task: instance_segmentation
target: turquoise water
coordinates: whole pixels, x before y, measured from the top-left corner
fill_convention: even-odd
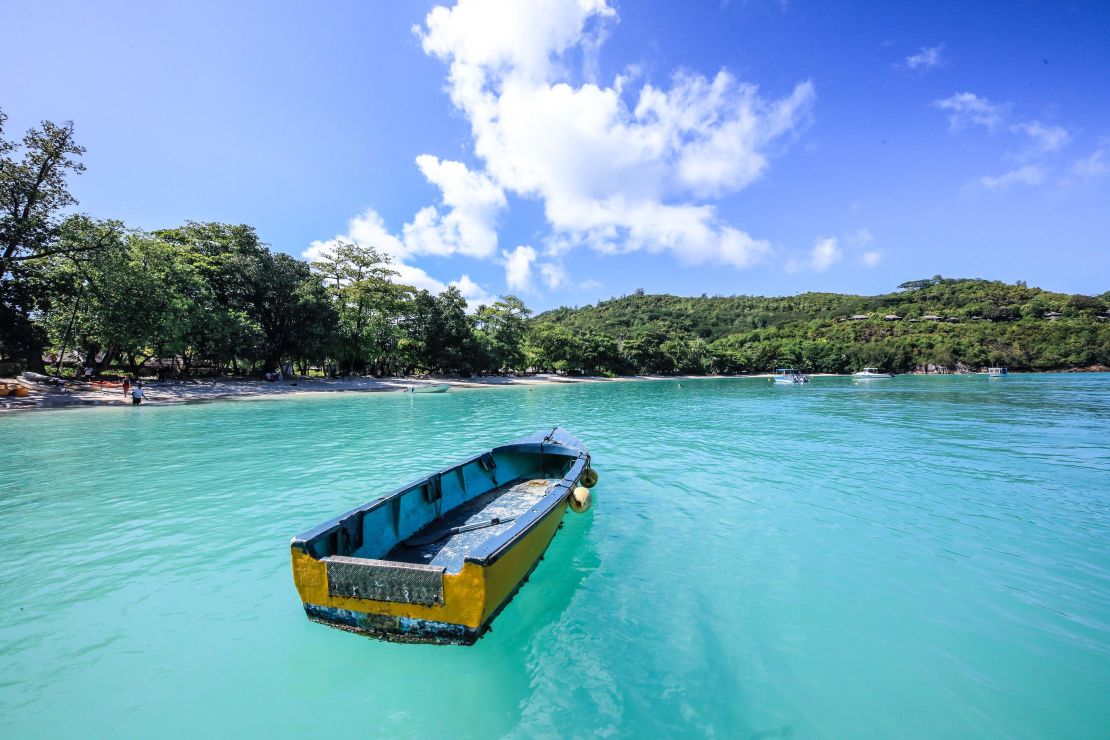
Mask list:
[[[0,417],[0,513],[6,562],[0,573],[0,737],[264,735],[448,737],[714,734],[729,737],[1107,737],[1110,713],[1110,375],[1038,375],[990,381],[982,377],[901,377],[860,386],[847,379],[817,379],[808,387],[776,387],[750,379],[607,383],[452,392],[445,395],[353,394],[184,406],[56,411]],[[306,622],[291,582],[287,548],[290,536],[420,474],[499,442],[559,424],[588,442],[601,476],[592,513],[568,516],[545,559],[487,637],[471,648],[386,644]]]

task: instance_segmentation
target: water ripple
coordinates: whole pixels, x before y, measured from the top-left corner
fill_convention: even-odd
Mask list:
[[[1099,736],[1110,722],[1110,504],[1110,377],[1048,376],[904,378],[867,385],[820,377],[806,388],[778,388],[750,379],[617,383],[466,391],[427,397],[369,394],[133,409],[95,409],[0,417],[0,511],[9,557],[0,585],[8,610],[0,631],[0,732],[3,736],[262,734],[370,734],[412,736],[716,735],[763,738],[801,736]],[[384,644],[312,625],[304,619],[288,574],[288,537],[417,476],[497,442],[559,424],[588,442],[602,477],[593,514],[569,518],[539,568],[484,640],[471,649]],[[268,707],[245,717],[243,706]]]

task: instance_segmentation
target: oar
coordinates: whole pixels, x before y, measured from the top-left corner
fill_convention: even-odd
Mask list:
[[[415,536],[404,541],[402,544],[407,547],[414,547],[421,546],[433,543],[452,535],[484,528],[514,521],[516,516],[503,518],[495,517],[488,521],[459,526],[450,528],[421,537]]]

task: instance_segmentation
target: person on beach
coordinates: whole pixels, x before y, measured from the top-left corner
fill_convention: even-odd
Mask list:
[[[141,405],[144,395],[141,382],[138,382],[131,391],[132,403],[134,405]]]
[[[93,374],[93,368],[89,366],[85,366],[83,372],[84,380],[87,382],[91,381]]]
[[[128,377],[125,377],[122,382],[123,395],[126,397],[130,395],[130,381]]]

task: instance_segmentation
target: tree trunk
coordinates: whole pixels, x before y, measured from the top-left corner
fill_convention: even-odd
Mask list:
[[[96,355],[99,353],[100,345],[94,342],[87,344],[84,362],[83,366],[78,370],[79,374],[83,367],[91,367],[98,371],[99,368],[96,362]]]
[[[45,374],[46,370],[42,355],[44,347],[38,341],[31,341],[27,351],[25,362],[28,370],[42,374]]]

